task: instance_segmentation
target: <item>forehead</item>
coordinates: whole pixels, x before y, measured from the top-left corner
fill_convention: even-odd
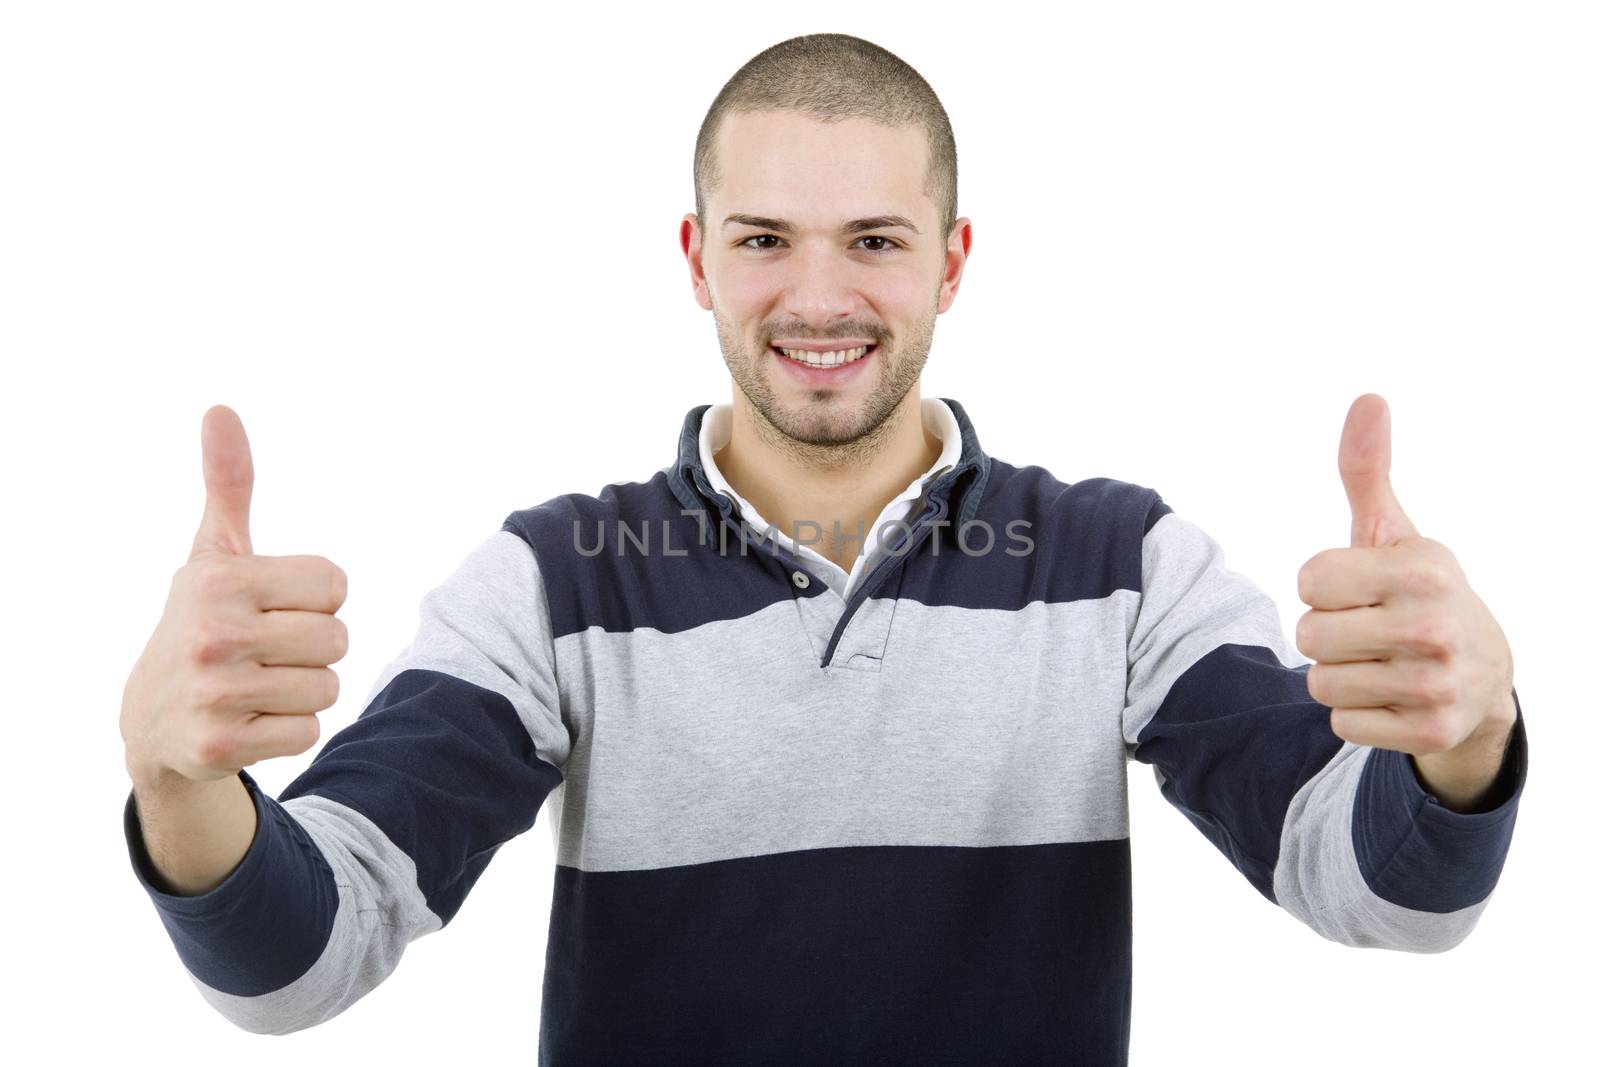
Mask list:
[[[717,152],[723,181],[711,196],[717,203],[713,227],[730,211],[794,218],[800,225],[834,225],[840,217],[896,212],[912,217],[925,216],[934,209],[923,190],[927,172],[928,152],[925,132],[917,125],[890,127],[858,117],[827,123],[793,111],[727,114],[718,133]]]

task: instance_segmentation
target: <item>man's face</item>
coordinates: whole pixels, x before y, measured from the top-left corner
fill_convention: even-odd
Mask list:
[[[960,219],[947,245],[941,238],[937,206],[923,192],[928,156],[925,134],[917,126],[889,127],[856,118],[829,125],[794,111],[728,115],[719,132],[717,155],[723,179],[706,202],[707,220],[686,215],[680,233],[701,306],[713,312],[723,357],[734,380],[760,417],[791,439],[820,446],[854,441],[882,424],[917,382],[930,349],[935,317],[951,306],[970,240],[970,223]],[[812,366],[785,355],[775,345],[836,350],[832,366]],[[862,346],[867,354],[842,363]]]

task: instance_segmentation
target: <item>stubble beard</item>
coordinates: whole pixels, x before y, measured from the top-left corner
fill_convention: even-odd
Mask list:
[[[765,346],[753,351],[718,311],[714,301],[712,309],[725,365],[755,414],[756,429],[765,443],[810,466],[832,468],[863,465],[881,451],[899,424],[900,404],[920,378],[930,350],[936,313],[932,312],[914,325],[901,344],[890,346],[879,340],[869,359],[879,361],[874,388],[862,402],[845,402],[832,390],[812,390],[808,400],[796,405],[778,401],[769,376],[781,370],[772,364],[773,357]]]

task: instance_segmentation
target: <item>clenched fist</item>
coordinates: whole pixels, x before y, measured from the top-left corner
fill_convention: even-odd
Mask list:
[[[125,685],[120,720],[128,771],[135,783],[152,782],[173,774],[199,781],[221,779],[263,759],[302,753],[316,743],[321,731],[315,713],[334,705],[340,684],[330,667],[348,652],[348,628],[334,615],[347,597],[347,575],[328,559],[315,555],[263,556],[253,554],[247,526],[254,474],[248,441],[238,415],[219,404],[206,411],[202,425],[202,462],[206,493],[204,513],[188,561],[175,572],[163,614]]]

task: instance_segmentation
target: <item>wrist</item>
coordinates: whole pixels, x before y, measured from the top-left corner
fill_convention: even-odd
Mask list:
[[[137,758],[131,753],[126,753],[125,758],[125,767],[135,792],[147,794],[169,790],[173,786],[188,779],[175,770],[155,762]]]

